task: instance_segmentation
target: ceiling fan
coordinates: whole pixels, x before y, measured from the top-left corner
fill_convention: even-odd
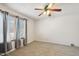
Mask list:
[[[63,9],[57,8],[52,7],[55,6],[55,3],[50,3],[46,5],[43,9],[39,8],[35,8],[35,10],[42,10],[42,12],[37,16],[41,16],[43,14],[48,14],[46,15],[51,16],[51,12],[54,12],[52,11],[57,12],[59,12]]]

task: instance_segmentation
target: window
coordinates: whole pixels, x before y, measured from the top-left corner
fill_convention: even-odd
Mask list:
[[[15,17],[8,14],[7,12],[3,11],[0,12],[0,53],[4,53],[11,50],[13,45],[15,45],[14,48],[17,48],[20,47],[21,44],[21,41],[23,42],[22,44],[25,44],[26,45],[26,39],[25,39],[25,34],[26,32],[25,32],[26,30],[25,30],[25,24],[26,23],[25,20],[23,20],[18,17]],[[24,39],[21,40],[21,38],[24,38]],[[12,45],[12,43],[14,44]],[[12,41],[13,40],[13,41]],[[23,40],[23,41],[22,40]],[[13,43],[14,42],[14,43]]]
[[[20,38],[25,38],[25,20],[19,20],[19,24],[20,32]]]
[[[3,43],[3,15],[4,14],[0,13],[0,43]]]
[[[16,37],[16,19],[13,19],[15,18],[9,15],[7,17],[7,41],[10,41],[15,39]]]

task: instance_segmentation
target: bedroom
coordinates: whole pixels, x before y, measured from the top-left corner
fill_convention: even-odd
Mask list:
[[[58,56],[62,55],[67,56],[71,55],[78,56],[79,54],[79,25],[78,27],[79,23],[79,7],[76,6],[79,6],[79,3],[55,3],[55,5],[51,7],[54,8],[61,9],[61,12],[55,12],[51,11],[51,16],[50,16],[45,13],[40,16],[38,15],[43,11],[41,10],[35,10],[35,8],[44,8],[45,6],[51,4],[49,3],[1,3],[0,6],[0,20],[1,18],[0,23],[1,25],[0,26],[1,30],[0,28],[0,43],[1,55],[6,55],[23,56],[29,56],[27,55],[36,56],[45,55],[49,56],[53,55],[52,56],[56,55]],[[46,12],[46,9],[45,10]]]

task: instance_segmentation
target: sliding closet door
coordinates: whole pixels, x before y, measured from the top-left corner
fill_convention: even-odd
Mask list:
[[[0,53],[2,53],[4,49],[3,46],[4,48],[3,42],[4,44],[3,33],[3,15],[0,11]]]

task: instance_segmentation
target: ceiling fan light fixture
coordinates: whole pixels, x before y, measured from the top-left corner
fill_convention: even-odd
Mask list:
[[[45,15],[46,13],[47,12],[42,13]]]
[[[50,13],[49,9],[46,14],[49,15]]]

